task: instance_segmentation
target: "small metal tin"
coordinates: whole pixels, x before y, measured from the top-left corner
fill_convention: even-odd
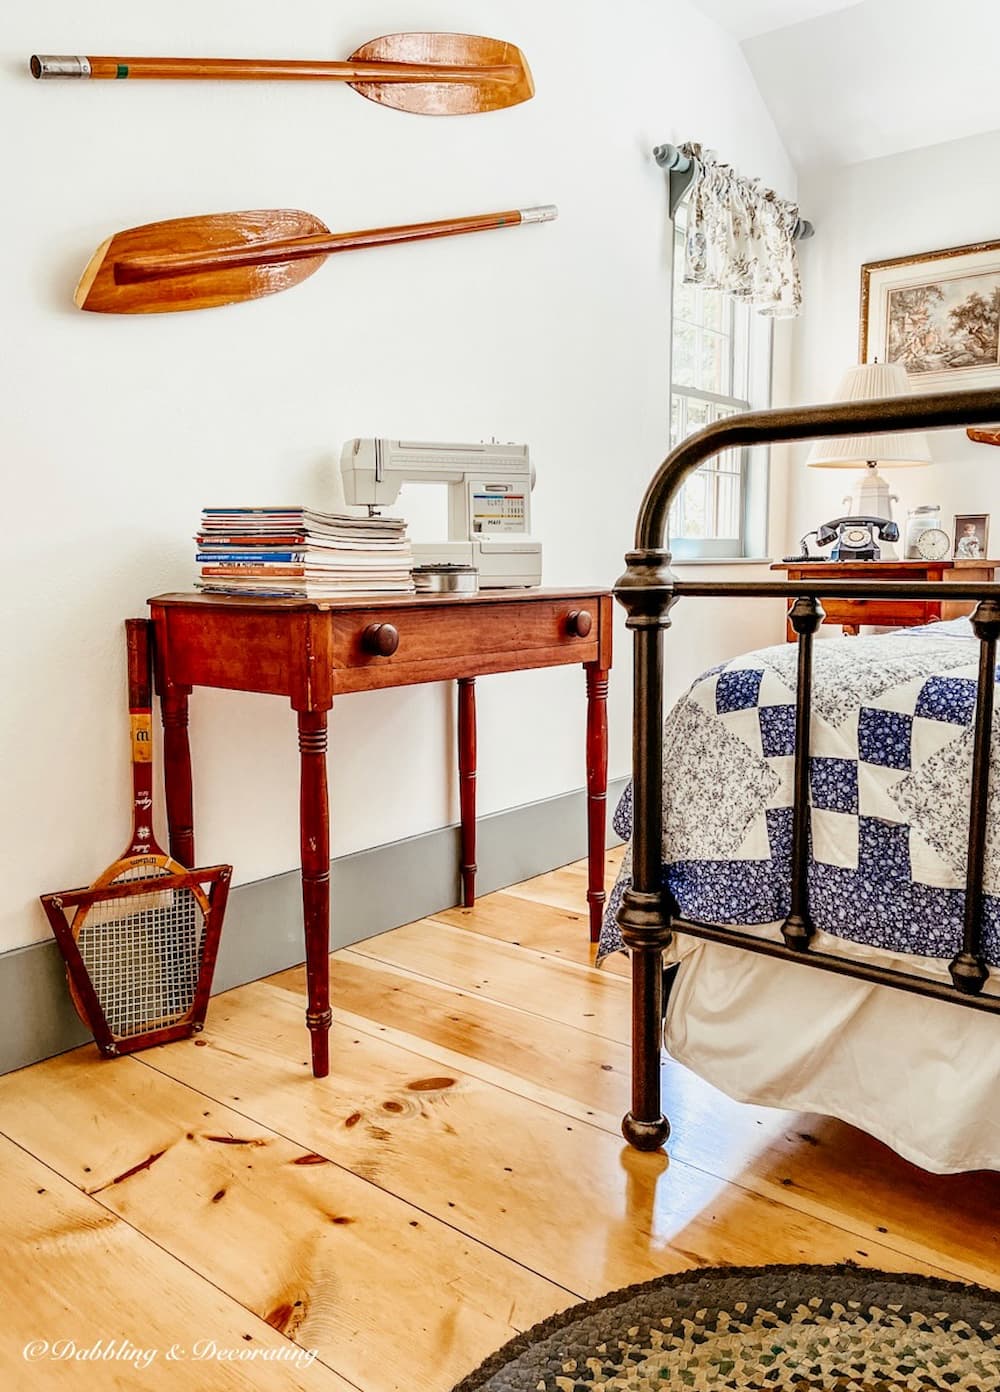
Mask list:
[[[476,594],[479,588],[477,568],[469,565],[442,563],[422,565],[414,568],[412,574],[417,593],[462,594]]]

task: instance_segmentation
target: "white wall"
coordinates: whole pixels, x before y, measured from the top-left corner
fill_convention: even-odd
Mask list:
[[[830,400],[845,369],[858,360],[860,266],[866,262],[1000,238],[1000,131],[996,132],[836,169],[803,180],[799,195],[806,214],[816,222],[817,236],[805,246],[802,258],[805,310],[795,333],[794,397],[799,402]],[[1000,450],[971,443],[960,430],[930,435],[934,463],[931,467],[884,471],[899,499],[894,516],[903,523],[908,509],[926,503],[941,503],[944,528],[950,531],[954,513],[989,511],[1000,529]],[[845,511],[840,501],[854,480],[854,473],[794,467],[791,474],[788,545],[821,521]],[[796,447],[796,462],[803,461],[808,447]],[[994,555],[1000,533],[994,532]]]
[[[203,503],[327,502],[331,467],[345,438],[358,434],[529,441],[539,468],[534,511],[549,585],[611,584],[621,570],[640,493],[664,451],[669,290],[664,180],[648,155],[655,142],[697,137],[788,193],[794,176],[735,42],[683,0],[503,0],[349,3],[303,0],[285,9],[257,0],[183,0],[155,8],[117,0],[53,0],[6,14],[0,72],[5,218],[3,445],[6,475],[1,949],[46,936],[37,893],[86,881],[125,844],[128,806],[121,621],[154,593],[191,586],[193,529]],[[72,287],[96,245],[113,230],[184,214],[273,206],[302,206],[342,230],[545,202],[560,204],[557,224],[336,258],[305,285],[266,301],[202,313],[123,318],[78,313]],[[445,120],[407,117],[325,84],[35,83],[26,72],[31,51],[342,57],[376,34],[414,28],[473,30],[514,40],[529,54],[539,93],[534,101],[504,114]],[[334,854],[387,841],[455,821],[453,693],[435,686],[340,700],[331,723]],[[297,775],[292,714],[276,699],[197,691],[192,705],[199,860],[231,859],[242,882],[297,864]],[[485,813],[583,784],[583,676],[573,669],[482,681],[479,800]],[[628,651],[621,640],[611,690],[611,774],[625,773],[629,757]],[[747,627],[731,613],[704,660],[746,647]],[[685,661],[703,660],[693,621],[682,620],[693,643]]]

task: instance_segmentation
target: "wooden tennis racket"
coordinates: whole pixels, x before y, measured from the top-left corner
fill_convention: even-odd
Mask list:
[[[90,1027],[103,1052],[113,1054],[188,1034],[204,1021],[231,867],[223,866],[189,872],[169,856],[156,841],[152,826],[153,798],[151,660],[148,620],[126,619],[133,811],[131,836],[123,854],[96,879],[89,889],[41,897],[66,960],[70,995],[81,1020]],[[65,910],[75,908],[71,920]]]

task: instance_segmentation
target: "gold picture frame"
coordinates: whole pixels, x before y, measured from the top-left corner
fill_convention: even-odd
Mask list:
[[[955,561],[982,561],[989,555],[988,547],[990,514],[985,513],[979,514],[961,514],[954,517],[952,540],[952,554]]]
[[[861,271],[860,332],[860,361],[903,362],[916,392],[1000,386],[1000,240],[972,244],[863,264]]]

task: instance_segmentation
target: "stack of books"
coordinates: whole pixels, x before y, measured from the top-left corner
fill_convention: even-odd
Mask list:
[[[328,598],[371,593],[411,593],[414,589],[411,573],[413,558],[403,519],[353,516],[297,507],[261,507],[257,508],[206,508],[202,513],[196,558],[202,567],[195,587],[204,592],[272,597]]]

